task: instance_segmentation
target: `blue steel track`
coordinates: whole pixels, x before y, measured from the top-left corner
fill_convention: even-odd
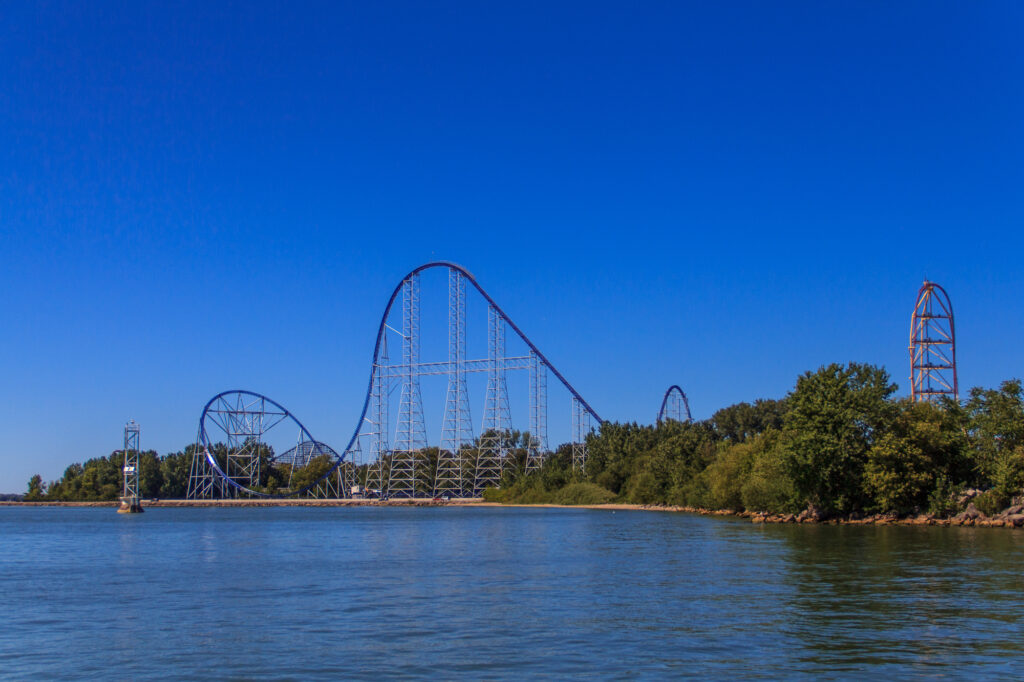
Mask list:
[[[387,325],[387,321],[404,282],[418,273],[434,268],[447,268],[456,270],[464,276],[494,309],[500,317],[530,349],[600,426],[604,422],[590,405],[482,287],[471,273],[458,264],[447,261],[434,261],[417,267],[402,278],[390,296],[379,325],[372,358],[370,376],[362,409],[353,435],[331,469],[315,482],[299,490],[280,495],[271,495],[246,488],[227,477],[214,460],[211,453],[207,449],[207,459],[221,478],[238,490],[262,497],[275,498],[285,498],[303,494],[336,472],[343,463],[346,455],[355,445],[360,433],[371,399],[374,372],[373,367],[379,362],[379,356]],[[275,401],[265,398],[297,422],[307,436],[308,433],[298,420]],[[215,400],[229,391],[216,395],[204,409],[204,416],[207,409]],[[266,397],[247,391],[239,391],[262,398]],[[314,440],[311,435],[308,440]]]
[[[339,456],[335,465],[327,474],[311,484],[299,490],[283,495],[271,495],[250,489],[235,482],[220,468],[210,448],[205,426],[206,416],[211,405],[220,398],[226,395],[236,393],[252,396],[266,401],[280,409],[284,416],[293,420],[300,428],[305,440],[314,441],[313,437],[301,422],[283,406],[267,396],[247,390],[231,390],[221,392],[209,400],[201,413],[199,440],[205,451],[207,462],[222,479],[237,490],[263,497],[289,497],[293,495],[299,495],[313,488],[337,469],[343,463],[343,456]]]
[[[675,390],[680,394],[686,413],[687,421],[692,420],[692,416],[690,410],[687,397],[684,391],[677,385],[672,385],[665,392],[658,416],[657,422],[660,423],[663,421],[664,415],[670,394]]]

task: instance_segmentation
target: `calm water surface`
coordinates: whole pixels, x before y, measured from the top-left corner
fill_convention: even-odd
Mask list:
[[[156,509],[139,516],[118,516],[112,509],[0,508],[0,583],[4,608],[0,622],[0,678],[220,678],[273,679],[419,677],[486,679],[591,677],[616,678],[736,677],[1004,677],[1024,677],[1023,585],[1024,533],[998,529],[885,527],[778,526],[668,513],[560,509],[444,508],[340,508]]]

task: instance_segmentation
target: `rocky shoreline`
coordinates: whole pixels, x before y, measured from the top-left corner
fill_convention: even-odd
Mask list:
[[[196,507],[239,508],[262,507],[352,507],[369,506],[392,507],[426,507],[459,506],[567,508],[677,512],[746,519],[756,524],[892,525],[1024,528],[1024,505],[1015,505],[994,516],[988,517],[970,503],[962,513],[946,518],[925,514],[901,517],[894,514],[856,515],[826,517],[812,508],[798,514],[773,514],[761,512],[704,509],[696,507],[634,504],[559,505],[555,504],[505,504],[473,499],[441,501],[428,498],[384,500],[319,499],[169,500],[143,501],[143,506],[155,508]],[[34,501],[0,501],[0,506],[75,507],[118,507],[118,501],[84,502]]]
[[[726,516],[749,519],[753,523],[797,524],[806,523],[833,525],[886,525],[992,527],[1019,528],[1024,527],[1024,505],[1015,505],[994,516],[988,517],[970,503],[964,511],[952,517],[937,517],[932,514],[924,514],[901,517],[895,514],[860,515],[856,514],[840,517],[827,517],[810,509],[797,514],[772,514],[765,512],[718,510],[679,506],[637,505],[639,509],[684,512],[715,516]]]

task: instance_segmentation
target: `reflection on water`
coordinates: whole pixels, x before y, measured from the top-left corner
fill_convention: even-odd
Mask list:
[[[791,626],[806,648],[800,659],[821,669],[861,671],[886,667],[910,669],[922,673],[962,672],[962,664],[985,665],[988,672],[1009,674],[1022,669],[1021,615],[1024,611],[1020,562],[1024,554],[1024,535],[1011,531],[979,528],[782,526],[770,529],[790,545],[788,583],[794,588],[790,608],[804,617]]]
[[[551,509],[363,508],[149,509],[145,515],[125,517],[106,509],[0,509],[0,572],[5,598],[4,628],[0,628],[0,670],[7,676],[155,678],[364,678],[419,676],[506,679],[528,676],[676,677],[684,674],[723,677],[1011,676],[1023,674],[1020,615],[1024,610],[1020,574],[1024,533],[1001,528],[776,526],[668,513]]]

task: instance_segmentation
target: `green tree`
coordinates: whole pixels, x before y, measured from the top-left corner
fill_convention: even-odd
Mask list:
[[[800,504],[784,454],[779,446],[779,431],[769,430],[750,441],[750,470],[741,488],[742,503],[745,509],[775,513],[792,512],[798,511]]]
[[[193,455],[196,450],[195,445],[189,445],[185,450],[168,454],[160,462],[160,470],[162,482],[159,497],[175,499],[175,498],[185,498],[192,464]]]
[[[323,454],[315,457],[311,458],[307,464],[294,470],[291,474],[290,485],[288,482],[288,478],[283,476],[282,479],[285,483],[287,488],[292,491],[296,491],[314,485],[317,481],[331,470],[334,465],[334,460],[329,454]]]
[[[769,428],[777,430],[781,428],[788,407],[786,400],[772,400],[758,399],[753,404],[742,402],[719,410],[712,416],[711,421],[718,437],[733,443],[741,443],[764,432]]]
[[[865,500],[862,481],[867,454],[879,431],[891,420],[892,406],[888,399],[896,388],[883,368],[865,364],[851,363],[845,366],[834,364],[803,374],[788,399],[789,409],[784,420],[780,446],[785,454],[787,465],[797,493],[803,503],[812,504],[827,512],[847,512],[863,508]]]
[[[898,415],[887,431],[878,437],[870,449],[865,467],[865,489],[876,510],[884,512],[910,513],[928,507],[930,496],[937,486],[948,487],[950,481],[961,482],[971,476],[971,462],[967,454],[966,438],[961,429],[956,411],[930,403],[903,401],[897,405]]]
[[[1002,383],[998,390],[975,388],[971,390],[965,409],[969,439],[976,455],[977,483],[992,487],[992,507],[1008,504],[1014,496],[1021,495],[1024,484],[1024,390],[1020,380],[1013,379]]]
[[[701,475],[706,482],[707,489],[706,500],[702,506],[714,509],[729,509],[738,511],[744,508],[742,489],[748,478],[753,465],[753,441],[722,444],[714,460]]]
[[[162,471],[160,458],[154,450],[140,452],[139,459],[139,495],[145,498],[160,498],[164,480]]]
[[[37,501],[43,499],[46,494],[46,487],[42,480],[42,478],[39,474],[35,474],[29,480],[27,488],[27,492],[24,499],[28,501]]]

